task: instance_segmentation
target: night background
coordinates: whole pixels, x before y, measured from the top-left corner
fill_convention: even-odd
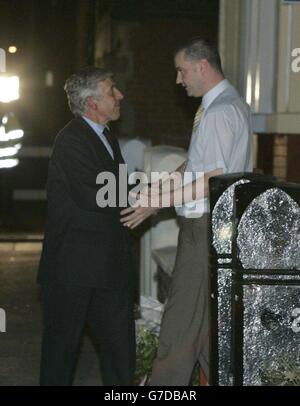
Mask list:
[[[184,148],[188,147],[193,117],[199,101],[187,98],[185,91],[174,84],[176,75],[173,63],[173,52],[177,45],[192,37],[202,35],[217,44],[218,36],[218,17],[219,5],[217,0],[173,1],[111,0],[0,0],[0,46],[6,53],[6,72],[1,72],[0,76],[18,76],[20,84],[20,98],[10,102],[0,102],[0,120],[13,116],[24,133],[22,138],[6,141],[2,131],[0,167],[0,308],[6,311],[6,333],[0,335],[0,385],[38,385],[41,332],[41,295],[35,280],[46,219],[47,205],[45,189],[48,164],[53,142],[58,131],[72,118],[63,88],[66,78],[81,67],[95,65],[111,69],[114,73],[117,86],[125,95],[121,108],[121,119],[113,124],[115,133],[122,139],[141,138],[154,145],[164,144]],[[90,340],[85,337],[74,385],[99,385],[99,366]],[[134,235],[136,259],[139,263],[139,248],[141,232]],[[15,148],[19,143],[22,147],[12,156],[5,156],[8,148]]]
[[[0,115],[11,111],[16,114],[23,130],[22,147],[18,154],[19,166],[0,170],[1,182],[1,225],[4,230],[42,231],[44,226],[46,205],[44,190],[50,149],[57,133],[72,117],[68,108],[63,87],[67,77],[81,67],[94,64],[110,68],[114,72],[116,83],[125,96],[122,106],[122,118],[115,126],[118,136],[134,138],[139,137],[151,139],[152,145],[165,144],[188,148],[191,124],[198,101],[187,98],[184,90],[175,85],[175,72],[173,64],[173,50],[183,41],[199,34],[217,44],[218,26],[218,0],[173,1],[110,0],[106,1],[88,0],[44,0],[9,1],[0,0],[0,47],[7,51],[10,45],[18,48],[14,54],[7,52],[7,74],[20,76],[20,99],[10,103],[0,103]]]
[[[81,67],[92,65],[112,69],[117,86],[125,96],[121,106],[121,119],[111,125],[119,139],[144,139],[152,146],[161,145],[188,148],[194,115],[200,101],[187,96],[183,88],[175,84],[176,74],[173,61],[173,53],[177,46],[195,36],[202,37],[219,46],[226,76],[246,99],[242,79],[249,71],[253,77],[253,90],[257,78],[252,60],[267,68],[261,71],[261,93],[256,101],[252,91],[251,107],[254,113],[262,114],[265,126],[255,128],[255,172],[274,175],[284,180],[300,183],[299,157],[300,143],[299,99],[300,89],[299,74],[290,73],[286,79],[285,45],[289,42],[291,47],[299,47],[299,6],[295,5],[289,16],[282,1],[275,7],[278,37],[266,36],[267,40],[274,45],[274,63],[270,60],[264,43],[258,51],[253,44],[259,44],[265,32],[272,29],[264,20],[266,11],[261,5],[264,1],[257,2],[257,15],[260,19],[260,37],[256,37],[256,21],[246,14],[254,2],[244,0],[0,0],[0,48],[6,52],[6,72],[0,71],[0,79],[6,76],[18,76],[20,85],[19,99],[4,102],[1,98],[5,91],[0,87],[0,308],[5,309],[7,317],[6,334],[0,334],[0,385],[37,385],[40,353],[41,327],[40,295],[36,283],[36,274],[46,220],[47,204],[45,188],[49,158],[56,134],[72,118],[63,88],[66,79]],[[75,385],[99,385],[98,365],[90,342],[85,340]],[[7,139],[5,129],[9,120],[24,134],[11,140]],[[271,84],[272,100],[269,104],[263,88],[268,76],[275,82]],[[141,231],[134,234],[136,258],[139,262]],[[247,43],[252,44],[257,53],[248,51]],[[274,118],[269,127],[268,114]],[[286,26],[293,23],[294,28],[289,31]],[[272,65],[275,69],[269,75],[268,70]],[[288,32],[292,33],[292,39],[288,38]]]

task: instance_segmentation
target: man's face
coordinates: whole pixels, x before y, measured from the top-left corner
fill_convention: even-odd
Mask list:
[[[176,84],[180,84],[186,89],[188,96],[197,97],[203,96],[204,92],[204,81],[201,66],[201,61],[194,61],[190,60],[185,57],[184,51],[181,51],[176,54],[175,59],[175,68],[177,72]]]
[[[97,122],[104,124],[119,119],[120,115],[120,102],[123,98],[123,94],[117,89],[114,82],[109,77],[106,80],[99,82],[99,90],[100,95],[99,99],[93,97],[95,111],[94,111]]]

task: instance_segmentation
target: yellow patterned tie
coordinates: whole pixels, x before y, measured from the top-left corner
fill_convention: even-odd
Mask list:
[[[198,127],[204,110],[205,109],[201,106],[203,105],[200,105],[197,110],[194,118],[193,127],[193,131]]]

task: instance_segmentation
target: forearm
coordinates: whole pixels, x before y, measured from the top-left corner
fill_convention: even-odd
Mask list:
[[[180,187],[170,191],[166,191],[160,195],[160,207],[174,206],[183,204],[202,199],[208,197],[209,191],[209,178],[215,176],[221,175],[224,171],[221,169],[216,169],[216,170],[206,173],[199,177],[191,183],[184,185],[181,184]]]
[[[160,175],[159,179],[155,181],[149,185],[152,189],[162,194],[164,190],[164,189],[168,188],[168,190],[174,190],[178,188],[180,184],[184,174],[187,163],[187,161],[184,161],[176,170],[170,173],[164,171],[162,175]]]

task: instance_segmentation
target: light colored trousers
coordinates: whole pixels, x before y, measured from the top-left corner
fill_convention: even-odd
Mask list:
[[[207,378],[209,374],[209,342],[208,337],[209,333],[208,278],[208,228],[209,214],[205,214],[200,218],[195,219],[179,217],[180,229],[178,240],[178,246],[175,267],[172,277],[171,286],[162,321],[157,358],[154,362],[150,384],[152,386],[188,386],[195,365],[198,360]]]

